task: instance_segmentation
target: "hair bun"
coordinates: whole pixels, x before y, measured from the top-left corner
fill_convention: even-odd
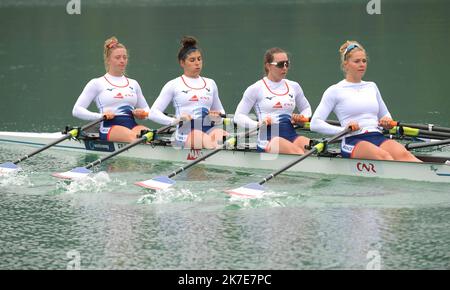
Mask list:
[[[119,43],[118,39],[114,36],[112,37],[111,37],[105,41],[105,45],[104,43],[105,48],[110,49]]]
[[[184,36],[181,41],[182,46],[185,47],[189,47],[196,46],[197,42],[198,42],[196,38],[191,36]]]

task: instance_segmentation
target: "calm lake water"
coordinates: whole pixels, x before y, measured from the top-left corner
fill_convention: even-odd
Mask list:
[[[0,269],[65,269],[76,264],[85,269],[450,269],[450,188],[441,184],[332,176],[283,174],[268,183],[270,194],[263,198],[249,201],[230,199],[223,190],[259,180],[269,173],[263,170],[234,170],[229,168],[197,166],[176,178],[177,185],[165,192],[151,193],[135,186],[134,182],[170,172],[177,164],[117,157],[98,168],[99,173],[84,182],[65,183],[50,177],[51,173],[85,165],[93,156],[47,151],[23,163],[24,171],[17,176],[0,178]],[[406,122],[429,123],[450,126],[450,83],[447,79],[450,57],[445,53],[450,45],[450,1],[423,1],[381,0],[381,15],[369,15],[366,10],[367,1],[224,1],[144,1],[80,1],[81,15],[68,15],[66,9],[67,1],[5,1],[0,2],[0,82],[1,86],[0,131],[60,132],[67,124],[83,124],[71,116],[72,105],[89,79],[103,75],[102,50],[103,41],[113,34],[128,46],[130,54],[128,75],[139,81],[150,106],[166,82],[182,73],[176,60],[179,39],[186,34],[198,36],[206,60],[203,75],[215,79],[226,111],[232,114],[246,87],[262,76],[262,57],[267,48],[278,46],[290,52],[293,65],[287,78],[300,82],[313,108],[317,107],[324,89],[342,79],[337,50],[343,41],[354,38],[366,46],[370,60],[366,79],[376,81],[393,117]],[[0,145],[0,163],[28,153],[31,148]],[[274,170],[282,166],[274,161]]]

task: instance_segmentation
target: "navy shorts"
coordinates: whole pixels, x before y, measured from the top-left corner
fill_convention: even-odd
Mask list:
[[[131,130],[132,129],[138,125],[135,120],[134,117],[127,115],[123,116],[116,116],[111,120],[105,120],[100,128],[100,139],[103,140],[109,140],[109,135],[111,131],[111,129],[115,126],[122,126],[127,128]]]
[[[289,118],[289,121],[282,121],[278,124],[272,126],[279,126],[277,127],[268,126],[262,130],[260,132],[258,141],[257,148],[256,148],[258,152],[265,152],[270,142],[273,137],[280,137],[285,139],[293,143],[299,136],[296,132]]]
[[[177,131],[175,135],[175,146],[180,147],[184,147],[185,143],[186,142],[189,135],[194,129],[197,130],[201,131],[205,133],[209,133],[214,127],[214,123],[212,123],[208,120],[204,118],[201,118],[197,119],[193,119],[189,122],[183,123],[182,126],[177,128]]]
[[[379,132],[367,132],[369,133],[365,133],[352,136],[344,138],[342,141],[341,146],[341,153],[342,157],[347,158],[352,158],[352,154],[354,149],[358,143],[362,141],[366,141],[371,143],[377,146],[380,146],[381,144],[389,139]]]

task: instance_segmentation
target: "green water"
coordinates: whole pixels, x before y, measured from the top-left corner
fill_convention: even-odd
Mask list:
[[[71,262],[68,252],[79,252],[81,269],[365,269],[372,261],[369,254],[377,251],[381,269],[450,269],[449,185],[345,177],[284,174],[267,183],[271,193],[263,199],[247,201],[229,199],[221,190],[257,181],[269,172],[260,170],[244,171],[199,166],[177,177],[177,186],[166,192],[152,194],[135,186],[134,182],[169,172],[180,164],[150,162],[118,157],[97,169],[102,172],[83,182],[68,184],[51,178],[50,173],[83,165],[94,157],[54,152],[45,152],[23,163],[24,172],[17,176],[0,178],[0,269],[66,269]],[[138,80],[150,105],[166,82],[182,73],[176,61],[178,42],[183,34],[198,36],[205,58],[204,75],[216,79],[222,101],[228,114],[233,112],[245,88],[262,76],[262,55],[267,48],[278,45],[290,52],[293,64],[288,77],[300,82],[313,108],[317,107],[324,89],[341,79],[337,49],[345,39],[356,39],[366,46],[370,60],[366,79],[376,82],[392,114],[399,120],[450,126],[450,84],[447,79],[450,58],[446,53],[450,44],[450,3],[446,1],[421,1],[381,0],[381,15],[367,15],[365,1],[88,1],[81,0],[81,15],[67,15],[65,5],[69,1],[1,1],[0,6],[0,82],[1,88],[0,131],[58,131],[68,124],[83,123],[71,117],[72,106],[86,83],[92,78],[103,74],[102,43],[108,36],[115,35],[128,46],[131,57],[127,75]],[[0,163],[29,152],[29,148],[0,145]],[[282,165],[274,163],[274,170]]]

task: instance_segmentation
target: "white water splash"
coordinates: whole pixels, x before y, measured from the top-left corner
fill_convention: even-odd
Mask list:
[[[81,178],[75,179],[70,182],[64,181],[58,183],[57,186],[59,186],[63,189],[68,193],[88,192],[93,193],[103,192],[107,189],[111,182],[111,178],[109,177],[108,173],[102,171],[95,174]]]
[[[18,172],[14,172],[0,175],[0,185],[1,187],[12,186],[26,186],[31,187],[34,185],[33,184],[27,174],[26,174],[22,171]]]
[[[281,198],[288,196],[288,192],[281,192],[267,191],[253,198],[234,196],[230,196],[229,202],[237,205],[241,208],[249,208],[270,207],[286,207],[286,203]]]
[[[191,190],[187,189],[181,189],[170,188],[163,190],[158,190],[148,194],[144,195],[138,199],[137,204],[164,204],[179,201],[201,201],[202,197],[198,194],[194,194]]]

